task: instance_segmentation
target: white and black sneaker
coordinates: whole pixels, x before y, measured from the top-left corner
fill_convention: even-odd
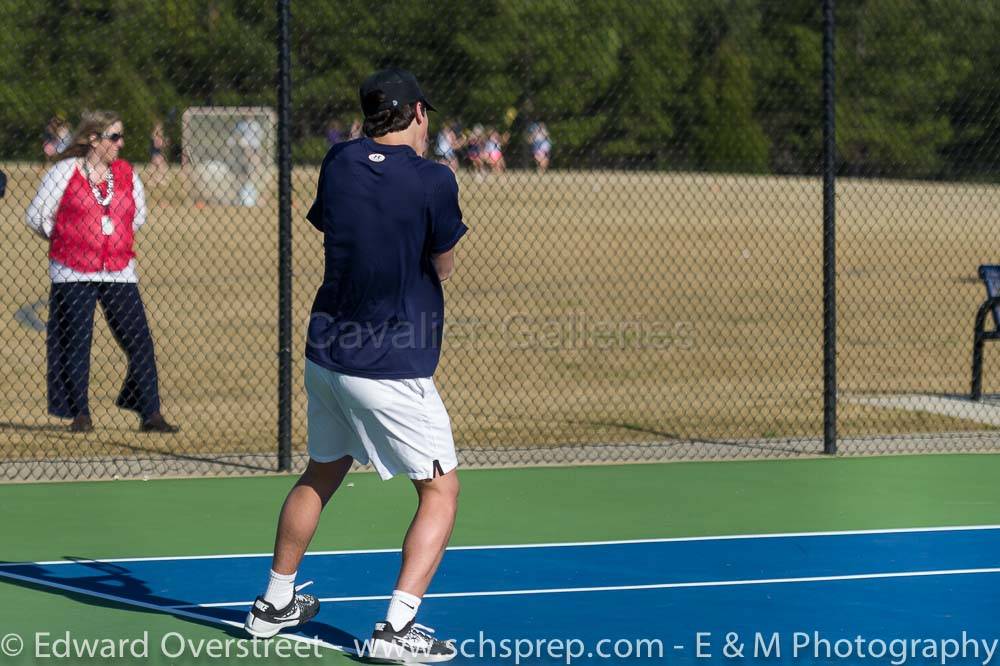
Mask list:
[[[286,607],[278,609],[259,595],[255,600],[246,619],[244,627],[247,632],[256,638],[271,638],[284,628],[302,625],[316,616],[319,610],[319,601],[315,596],[308,594],[294,594],[292,599]],[[311,583],[305,583],[295,588],[297,592]]]
[[[389,622],[376,623],[370,643],[369,654],[360,656],[375,661],[402,664],[418,664],[444,662],[454,658],[457,652],[451,641],[441,641],[433,637],[434,629],[418,624],[412,620],[397,632]]]

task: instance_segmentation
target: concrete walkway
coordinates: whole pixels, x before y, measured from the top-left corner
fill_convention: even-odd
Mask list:
[[[1000,426],[1000,394],[985,395],[981,401],[975,402],[970,400],[967,395],[947,394],[892,394],[890,395],[840,396],[845,400],[852,403],[892,409],[927,412],[993,426]]]

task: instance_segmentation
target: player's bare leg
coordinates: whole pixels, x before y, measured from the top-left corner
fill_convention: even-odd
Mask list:
[[[296,572],[318,525],[323,508],[339,487],[352,466],[353,458],[348,456],[332,462],[320,463],[310,460],[305,471],[286,498],[279,518],[272,564],[272,571],[287,575]]]
[[[453,529],[457,512],[458,498],[460,488],[456,469],[446,474],[429,480],[417,480],[413,482],[419,496],[419,504],[403,543],[403,560],[396,588],[420,598],[426,591],[442,558]]]
[[[274,554],[267,589],[263,595],[257,597],[245,621],[244,629],[255,637],[269,638],[284,628],[298,626],[312,619],[319,612],[319,602],[314,595],[297,593],[302,586],[295,587],[295,576],[300,562],[317,528],[322,509],[340,485],[353,463],[353,457],[345,457],[329,463],[309,462],[306,470],[286,497],[278,523]]]
[[[389,605],[385,622],[376,624],[369,657],[407,663],[427,663],[448,661],[457,654],[452,644],[434,637],[427,628],[414,622],[421,600],[440,563],[454,526],[459,492],[459,484],[456,470],[432,479],[414,481],[419,500],[418,508],[405,537],[403,547],[403,561],[398,580]]]

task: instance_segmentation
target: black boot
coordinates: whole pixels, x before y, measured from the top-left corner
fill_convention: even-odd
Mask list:
[[[179,427],[168,423],[164,418],[161,413],[157,412],[142,421],[140,427],[140,432],[147,432],[171,434],[176,433],[181,429]]]
[[[68,428],[70,432],[78,433],[93,432],[93,424],[90,416],[85,414],[80,414],[75,417]]]

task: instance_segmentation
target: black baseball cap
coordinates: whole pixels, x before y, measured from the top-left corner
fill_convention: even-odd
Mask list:
[[[426,98],[413,74],[405,70],[393,68],[378,71],[371,75],[362,83],[359,91],[363,113],[367,116],[402,105],[421,101],[428,110],[436,110]],[[375,92],[381,92],[385,95],[380,101]]]

